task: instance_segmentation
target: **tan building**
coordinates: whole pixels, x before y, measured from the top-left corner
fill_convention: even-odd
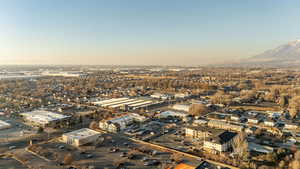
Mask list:
[[[202,126],[189,126],[185,127],[185,134],[187,137],[198,138],[205,138],[210,137],[214,135],[217,135],[223,132],[224,132],[224,130],[211,128]]]
[[[215,120],[211,120],[208,122],[208,126],[210,127],[222,129],[227,130],[235,131],[239,131],[239,132],[243,130],[244,127],[242,126],[229,123],[223,121]]]
[[[134,113],[128,113],[130,114],[125,114],[121,116],[114,118],[106,120],[103,120],[99,122],[99,127],[100,129],[105,130],[111,132],[118,132],[122,130],[127,128],[127,126],[128,126],[135,122],[144,122],[148,119],[147,118],[138,114]]]
[[[63,142],[64,142],[71,145],[79,147],[77,146],[79,146],[94,142],[101,137],[101,133],[87,128],[83,128],[83,129],[78,130],[68,133],[63,134],[62,137]]]

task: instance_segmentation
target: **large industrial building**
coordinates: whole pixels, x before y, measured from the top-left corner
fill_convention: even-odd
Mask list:
[[[68,116],[60,114],[47,111],[43,110],[37,110],[35,111],[24,113],[19,114],[24,118],[25,122],[26,122],[33,126],[48,127],[55,127],[62,123],[63,123],[69,120],[71,116]]]
[[[63,134],[62,137],[63,142],[64,142],[71,145],[79,147],[77,146],[79,146],[95,142],[96,141],[101,137],[101,133],[87,128],[83,128],[72,132]]]
[[[9,128],[12,126],[10,124],[1,120],[0,121],[0,130]]]
[[[160,104],[163,102],[156,101],[149,99],[144,99],[134,98],[134,99],[123,97],[125,98],[116,98],[105,100],[94,102],[92,103],[95,105],[101,106],[101,107],[117,109],[130,110],[134,110],[143,108],[147,108],[154,105]]]
[[[156,116],[159,118],[163,118],[174,117],[178,117],[182,119],[187,117],[188,115],[187,113],[174,111],[166,111],[162,112]]]

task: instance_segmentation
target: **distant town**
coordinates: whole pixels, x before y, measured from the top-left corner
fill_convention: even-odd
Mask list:
[[[300,69],[282,68],[267,68],[209,67],[147,66],[44,66],[0,66],[0,168],[28,169],[229,169],[279,169],[300,168]]]

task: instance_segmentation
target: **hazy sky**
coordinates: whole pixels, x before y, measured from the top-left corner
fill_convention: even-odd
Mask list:
[[[141,64],[146,65],[150,64],[175,65],[199,65],[249,57],[292,40],[300,39],[300,0],[295,0],[0,0],[0,64],[119,64]]]

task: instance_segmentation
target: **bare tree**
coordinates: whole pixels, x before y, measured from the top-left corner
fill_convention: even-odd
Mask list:
[[[294,97],[290,100],[289,109],[290,114],[292,118],[298,117],[296,116],[299,114],[300,110],[300,96],[296,96]]]
[[[96,121],[92,121],[89,126],[90,129],[97,129],[98,127],[98,123]]]
[[[73,154],[69,153],[64,157],[63,163],[66,165],[70,165],[73,161],[74,160],[72,155]]]
[[[196,116],[200,116],[205,114],[208,113],[208,108],[203,104],[192,104],[190,108],[189,109],[189,114]]]
[[[247,160],[249,156],[248,147],[248,141],[247,141],[245,132],[240,132],[234,140],[233,144],[233,148],[236,154],[238,154],[240,159],[242,159]]]
[[[182,160],[182,156],[176,153],[177,154],[172,154],[171,159],[173,159],[176,163],[180,163]]]
[[[297,150],[294,155],[294,159],[291,163],[291,168],[294,169],[299,169],[300,167],[300,150]]]

